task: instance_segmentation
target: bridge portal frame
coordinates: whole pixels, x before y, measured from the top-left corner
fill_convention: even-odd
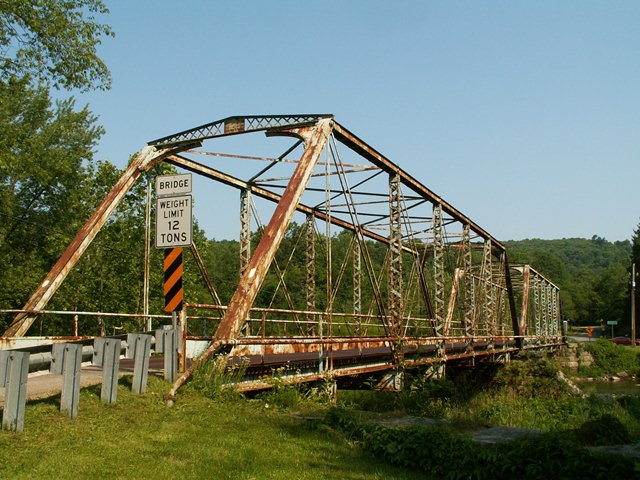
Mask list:
[[[464,287],[463,328],[465,335],[476,336],[482,310],[476,303],[479,295],[484,295],[484,317],[487,322],[493,322],[494,312],[506,300],[516,349],[521,348],[526,334],[526,323],[518,320],[510,268],[505,247],[485,230],[388,159],[326,114],[304,114],[300,115],[238,116],[230,117],[152,141],[138,153],[120,179],[68,247],[5,332],[5,336],[20,336],[25,334],[35,318],[37,312],[42,310],[127,192],[140,176],[162,161],[239,189],[243,198],[241,280],[212,339],[212,344],[202,358],[207,358],[221,347],[237,340],[258,292],[295,211],[305,213],[308,219],[316,219],[352,232],[356,240],[358,255],[358,272],[361,257],[366,269],[371,269],[363,241],[369,239],[386,244],[394,253],[390,261],[389,290],[397,293],[386,306],[376,295],[379,310],[389,336],[399,341],[403,338],[402,255],[407,254],[416,259],[418,267],[416,273],[425,304],[431,318],[435,337],[451,333],[452,314],[459,288]],[[350,207],[351,221],[332,215],[330,211],[301,203],[302,196],[323,150],[338,142],[389,176],[390,231],[387,237],[355,219]],[[189,159],[182,153],[201,146],[206,139],[240,134],[264,131],[267,136],[294,137],[297,141],[290,149],[247,181]],[[415,242],[405,241],[401,233],[402,219],[403,200],[401,185],[425,202],[431,203],[434,209],[433,248],[436,293],[432,296],[424,271],[427,255]],[[442,214],[449,215],[448,222],[459,222],[463,227],[462,240],[459,246],[463,252],[464,264],[457,268],[449,303],[449,311],[445,313],[440,238],[444,224]],[[283,193],[279,194],[258,184],[254,180],[300,145],[304,145],[304,151]],[[252,195],[277,203],[276,209],[254,251],[250,253],[250,199]],[[473,273],[471,263],[472,249],[471,234],[483,240],[484,271]],[[550,318],[560,311],[558,299],[536,307]],[[551,320],[535,335],[550,337],[559,331]],[[354,275],[354,307],[359,312],[362,307],[355,291],[356,279]],[[545,297],[558,298],[557,291],[551,289],[552,296],[546,291],[539,291]],[[498,337],[500,332],[491,324],[490,337]],[[492,266],[492,256],[499,259],[499,270]]]

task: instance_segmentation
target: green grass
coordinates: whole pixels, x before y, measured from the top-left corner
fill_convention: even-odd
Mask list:
[[[290,414],[265,407],[265,402],[243,400],[223,402],[208,398],[192,389],[182,391],[175,406],[169,409],[162,400],[169,387],[159,379],[151,378],[147,394],[138,397],[130,394],[124,380],[119,387],[117,405],[103,405],[99,398],[99,386],[81,391],[79,417],[72,421],[59,413],[57,398],[27,404],[24,433],[18,435],[8,432],[0,432],[0,478],[139,478],[298,479],[415,479],[414,471],[391,466],[375,458],[347,440],[344,435],[318,423],[298,418]]]
[[[533,358],[522,361],[517,361],[486,371],[464,371],[457,375],[453,371],[449,378],[425,383],[418,372],[414,372],[415,376],[409,380],[404,391],[398,394],[369,391],[341,391],[338,396],[340,406],[350,410],[383,413],[388,416],[413,415],[447,420],[461,430],[469,430],[488,425],[497,425],[533,429],[551,432],[560,432],[581,429],[585,423],[597,421],[607,414],[625,426],[632,441],[640,441],[640,397],[636,395],[612,396],[589,395],[585,397],[571,395],[565,384],[556,378],[556,365],[542,358]]]
[[[587,376],[596,376],[615,375],[621,372],[625,372],[635,375],[640,374],[640,350],[636,347],[617,345],[607,339],[600,338],[593,342],[582,343],[580,348],[584,348],[594,356],[594,363],[589,367],[581,369],[581,374]]]

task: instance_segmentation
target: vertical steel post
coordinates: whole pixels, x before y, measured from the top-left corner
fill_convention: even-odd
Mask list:
[[[403,312],[402,259],[401,204],[401,187],[400,176],[396,173],[389,176],[389,247],[390,257],[388,273],[388,292],[390,332],[395,338],[401,336],[403,320],[402,318]]]
[[[242,277],[249,263],[251,256],[251,189],[242,189],[240,192],[240,221],[241,225],[240,232],[240,277]]]
[[[360,239],[357,233],[354,236],[353,265],[353,306],[355,329],[355,335],[359,336],[363,335],[362,328],[362,323],[360,315],[362,311],[361,280],[362,280],[361,259],[361,252]]]
[[[558,329],[559,323],[557,303],[557,291],[556,287],[552,285],[551,288],[551,295],[552,299],[551,306],[551,315],[553,320],[551,324],[552,328],[550,333],[554,336],[558,334]]]
[[[552,301],[553,303],[553,288],[549,283],[547,286],[547,318],[546,335],[549,336],[553,333],[552,328],[553,322],[554,322]]]
[[[547,290],[545,282],[541,278],[540,283],[541,310],[541,335],[546,336],[547,334],[547,327],[548,321],[547,314],[548,316],[547,299]]]
[[[443,335],[446,336],[454,335],[457,333],[453,331],[453,321],[458,294],[460,282],[460,278],[463,274],[463,270],[460,268],[456,268],[454,272],[454,276],[450,295],[448,309],[447,307],[446,317],[443,328]]]
[[[469,338],[475,335],[475,326],[474,303],[475,295],[474,282],[472,274],[472,253],[470,239],[470,228],[469,224],[464,224],[462,234],[463,261],[464,269],[464,335]]]
[[[143,312],[146,331],[152,331],[152,320],[149,316],[149,293],[150,261],[151,228],[151,184],[148,180],[146,188],[145,221],[145,233],[144,256],[143,289]]]
[[[305,254],[306,286],[306,330],[307,334],[313,336],[315,331],[316,315],[309,312],[315,312],[316,308],[316,290],[315,249],[316,237],[314,216],[310,214],[306,216],[306,249]]]
[[[529,303],[530,281],[531,273],[529,264],[523,267],[523,278],[522,301],[521,314],[520,327],[520,331],[514,333],[517,335],[524,334],[520,332],[525,332],[528,324],[528,309]]]
[[[433,205],[433,236],[434,258],[435,305],[436,330],[438,335],[442,334],[442,330],[445,317],[445,296],[444,273],[444,251],[442,206],[439,202]]]
[[[542,332],[542,306],[541,291],[540,280],[537,274],[533,277],[534,298],[535,320],[535,327],[534,336],[540,336]],[[530,329],[529,330],[529,334],[531,334]]]
[[[636,301],[636,268],[635,263],[632,263],[631,276],[631,320],[632,342],[632,346],[636,347]]]
[[[499,326],[499,333],[502,337],[506,335],[506,318],[507,316],[505,310],[507,296],[506,292],[508,291],[507,284],[507,280],[510,282],[508,267],[508,263],[506,257],[506,252],[502,252],[500,255],[500,264],[498,276],[498,281],[495,287],[495,302],[496,300],[498,310],[497,319]],[[518,335],[518,325],[517,322],[512,324],[513,335]]]
[[[495,335],[494,320],[494,310],[492,284],[493,283],[492,260],[492,250],[491,239],[485,240],[483,254],[484,259],[483,263],[484,299],[484,308],[486,332],[487,335]]]

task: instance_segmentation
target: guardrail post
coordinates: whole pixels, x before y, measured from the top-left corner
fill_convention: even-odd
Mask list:
[[[102,367],[104,363],[104,358],[105,344],[108,339],[100,337],[102,338],[95,338],[93,348],[94,348],[92,360],[92,365]]]
[[[24,427],[24,419],[26,400],[26,388],[30,355],[28,352],[8,351],[0,351],[0,386],[5,388],[5,398],[3,410],[2,424],[2,428],[6,430],[11,430],[19,433],[23,431]]]
[[[135,394],[143,394],[146,390],[148,374],[150,352],[152,336],[143,334],[128,334],[127,345],[127,351],[126,358],[134,358],[134,369],[132,385],[132,392]]]
[[[82,345],[78,344],[64,343],[62,344],[52,344],[52,356],[50,372],[63,375],[60,410],[67,413],[72,418],[76,418],[78,413],[79,403],[80,379],[82,356]]]
[[[177,379],[177,329],[162,329],[160,330],[156,330],[156,351],[164,353],[164,379],[173,382]]]
[[[72,418],[78,417],[78,406],[80,394],[80,367],[82,363],[82,345],[71,343],[54,343],[51,347],[51,366],[49,370],[51,373],[62,374],[62,393],[60,396],[60,411],[65,412]]]
[[[104,352],[102,369],[103,370],[101,396],[101,400],[106,403],[112,404],[116,402],[117,394],[120,350],[121,352],[121,339],[107,338],[104,344]]]

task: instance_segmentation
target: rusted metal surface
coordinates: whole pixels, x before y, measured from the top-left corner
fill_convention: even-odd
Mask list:
[[[174,134],[149,142],[149,145],[154,145],[158,147],[165,146],[172,146],[176,144],[199,142],[208,139],[230,135],[261,131],[278,127],[288,127],[306,125],[310,124],[314,125],[318,122],[324,119],[331,119],[334,115],[326,114],[295,114],[293,115],[243,116],[233,116]]]
[[[251,189],[242,189],[240,192],[240,244],[240,276],[244,275],[250,259],[251,253]]]
[[[415,365],[494,358],[524,348],[553,348],[561,343],[559,290],[531,269],[530,278],[523,280],[523,270],[509,266],[504,246],[490,234],[369,145],[334,121],[332,115],[237,116],[230,117],[155,140],[132,164],[76,239],[83,247],[70,246],[55,278],[56,288],[122,197],[142,171],[161,160],[240,191],[240,278],[229,305],[222,304],[194,245],[191,252],[213,298],[213,305],[187,303],[179,320],[184,332],[181,351],[186,352],[186,339],[211,340],[200,361],[219,353],[231,353],[233,363],[249,359],[251,365],[243,388],[266,388],[258,376],[290,364],[302,373],[286,374],[289,382],[364,374]],[[222,154],[193,150],[205,139],[263,131],[269,136],[294,137],[293,144],[278,157]],[[193,154],[268,162],[265,167],[238,177],[191,160]],[[307,217],[287,261],[274,258],[295,212]],[[294,287],[305,291],[293,296],[287,266],[299,241],[306,266]],[[41,287],[20,315],[36,317],[52,293]],[[274,275],[275,294],[279,294],[280,309],[257,296],[267,275]],[[254,198],[265,199],[277,205],[264,230]],[[172,387],[172,395],[192,372],[185,354],[179,360],[184,373]],[[351,231],[348,247],[334,250],[334,236]],[[212,337],[187,336],[196,319],[204,332],[215,332]],[[261,229],[261,240],[251,252],[251,224]],[[286,158],[303,144],[305,149],[299,158]],[[515,305],[516,291],[523,293],[523,304]],[[385,246],[387,250],[371,247],[373,241]],[[320,242],[315,232],[323,232],[324,242]]]
[[[55,343],[74,342],[86,340],[91,340],[95,337],[89,336],[31,336],[29,337],[0,337],[0,350],[20,349],[48,345]]]
[[[403,288],[402,247],[402,211],[400,185],[400,179],[398,174],[390,175],[389,182],[389,237],[390,241],[389,246],[388,289],[388,296],[389,330],[391,334],[398,337],[402,334],[403,320]]]
[[[215,340],[222,340],[237,337],[241,327],[251,307],[268,269],[271,264],[293,214],[299,202],[314,167],[327,140],[330,128],[330,123],[329,119],[323,119],[314,127],[299,128],[279,133],[297,136],[305,141],[305,151],[269,223],[263,232],[261,239],[237,288],[230,302],[223,321],[216,332]]]
[[[454,317],[454,312],[457,299],[460,282],[460,278],[463,274],[463,270],[459,268],[455,268],[454,277],[451,289],[451,293],[445,321],[443,327],[442,331],[444,336],[450,335],[451,327]]]

